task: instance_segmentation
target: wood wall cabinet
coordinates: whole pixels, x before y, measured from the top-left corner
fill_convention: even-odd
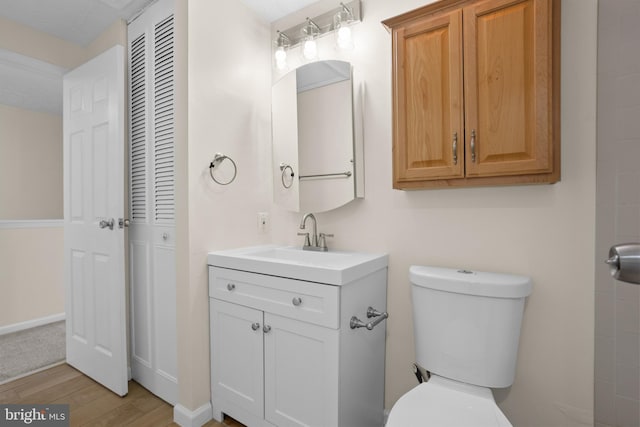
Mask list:
[[[393,187],[399,189],[408,189],[541,183],[554,183],[560,179],[559,85],[560,57],[559,34],[560,0],[442,0],[382,22],[392,32],[393,124]]]

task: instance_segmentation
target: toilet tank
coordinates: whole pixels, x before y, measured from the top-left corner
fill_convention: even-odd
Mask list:
[[[428,371],[447,378],[484,387],[500,388],[510,386],[514,380],[520,330],[525,298],[531,293],[531,281],[529,277],[501,274],[419,266],[411,266],[410,271],[414,319],[414,331],[417,363]]]

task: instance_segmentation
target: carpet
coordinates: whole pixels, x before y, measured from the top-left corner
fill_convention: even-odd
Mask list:
[[[65,321],[61,321],[0,336],[0,384],[2,384],[45,368],[64,362],[66,355],[65,330]]]

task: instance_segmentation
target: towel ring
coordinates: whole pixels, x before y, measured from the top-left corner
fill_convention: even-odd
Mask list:
[[[282,172],[281,175],[281,180],[283,187],[287,189],[292,187],[293,182],[293,178],[295,175],[293,168],[289,165],[284,163],[281,163],[279,167]],[[287,185],[285,181],[285,177],[288,175],[292,178],[290,183]],[[287,172],[288,169],[291,172]]]
[[[220,185],[227,185],[231,183],[235,180],[237,173],[237,166],[233,159],[221,153],[215,153],[214,157],[209,166],[210,175],[213,181]],[[221,182],[217,180],[214,176],[214,169],[220,165],[226,158],[232,163],[234,171],[232,178],[227,182]]]

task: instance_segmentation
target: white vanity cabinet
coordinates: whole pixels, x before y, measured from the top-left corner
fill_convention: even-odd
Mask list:
[[[209,255],[212,408],[214,419],[221,421],[224,413],[249,426],[288,426],[365,427],[383,426],[385,344],[386,322],[382,321],[371,330],[350,328],[350,319],[355,316],[367,323],[366,309],[371,306],[380,311],[386,311],[386,257],[362,271],[362,276],[346,274],[330,283],[319,283],[300,279],[301,274],[292,273],[293,278],[270,275],[212,265],[225,263]],[[246,268],[260,271],[249,263]]]

